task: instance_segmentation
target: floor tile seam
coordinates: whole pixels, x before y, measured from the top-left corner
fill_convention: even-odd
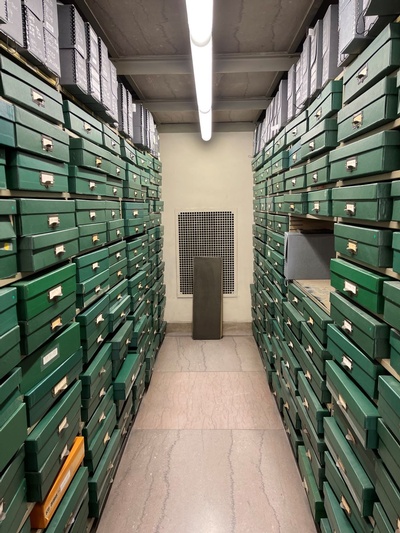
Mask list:
[[[152,374],[164,374],[162,373],[171,374],[173,373],[178,374],[201,374],[220,373],[224,373],[229,374],[233,373],[240,374],[250,374],[248,373],[257,374],[265,374],[264,368],[260,370],[201,370],[197,371],[189,370],[154,370]]]
[[[223,431],[273,431],[286,432],[283,426],[278,428],[219,428],[221,429],[215,428],[207,428],[203,429],[199,428],[136,428],[132,427],[132,431],[216,431],[214,430]]]

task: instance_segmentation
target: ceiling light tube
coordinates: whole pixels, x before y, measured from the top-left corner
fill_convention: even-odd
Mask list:
[[[211,139],[212,133],[212,110],[210,109],[207,113],[203,113],[199,110],[199,117],[201,136],[204,141],[208,141]]]
[[[189,28],[190,35],[193,42],[196,46],[204,46],[211,40],[213,21],[213,0],[186,0],[186,5]]]
[[[186,0],[186,5],[190,37],[190,41],[195,84],[200,126],[202,139],[205,141],[211,140],[212,130],[212,36],[213,14],[213,0]]]
[[[191,47],[193,67],[195,82],[197,101],[199,111],[206,113],[211,109],[212,105],[212,41],[210,40],[208,44],[202,47],[197,47],[191,41]]]

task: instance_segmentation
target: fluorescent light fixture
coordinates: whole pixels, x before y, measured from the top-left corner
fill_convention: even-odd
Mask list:
[[[190,35],[194,45],[201,47],[206,45],[210,41],[212,36],[213,16],[213,0],[186,0],[186,5]]]
[[[212,106],[212,40],[210,40],[207,45],[200,47],[195,46],[191,41],[191,47],[193,67],[198,108],[203,113],[208,112]]]
[[[202,139],[206,141],[211,140],[212,128],[212,35],[213,13],[213,0],[186,0],[186,5],[190,37],[190,41],[194,75],[201,133]]]
[[[199,111],[199,120],[200,124],[201,136],[204,141],[208,141],[211,139],[212,133],[212,111],[211,109],[206,113],[202,113],[204,112]]]

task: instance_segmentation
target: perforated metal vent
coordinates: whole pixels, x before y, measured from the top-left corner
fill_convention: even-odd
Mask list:
[[[198,256],[209,257],[223,257],[223,294],[232,296],[235,292],[235,238],[234,213],[230,211],[191,211],[178,213],[179,272],[179,291],[181,295],[191,295],[193,291],[193,258]]]

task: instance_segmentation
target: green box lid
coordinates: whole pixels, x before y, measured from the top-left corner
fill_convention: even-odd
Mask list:
[[[5,215],[16,215],[17,213],[17,205],[16,200],[8,199],[1,199],[0,204],[0,216]]]
[[[0,305],[1,313],[3,313],[7,311],[10,307],[15,306],[16,306],[17,302],[17,289],[12,287],[7,287],[5,288],[1,288],[0,291]]]
[[[41,214],[64,213],[75,213],[75,200],[60,200],[32,199],[17,199],[18,207],[18,214],[21,215]]]
[[[102,249],[94,251],[84,255],[77,257],[73,260],[76,265],[77,269],[83,268],[96,262],[99,262],[107,260],[109,256],[107,247]]]
[[[369,136],[361,140],[356,141],[344,146],[331,151],[329,156],[330,160],[330,163],[367,152],[380,147],[391,146],[398,146],[400,143],[400,132],[396,131],[383,131]]]
[[[77,227],[73,228],[59,231],[52,234],[48,233],[22,237],[19,241],[19,249],[24,250],[39,250],[45,248],[49,248],[55,245],[59,244],[61,245],[65,242],[71,241],[77,239],[79,235],[79,231]]]
[[[352,412],[359,423],[365,429],[370,429],[375,430],[377,427],[377,421],[380,416],[378,410],[374,404],[358,387],[340,368],[335,361],[326,361],[327,376],[327,380],[331,382],[342,398],[342,403],[346,405],[346,408]],[[380,375],[379,379],[383,378]]]
[[[336,223],[334,226],[334,232],[335,236],[358,241],[367,244],[374,246],[392,246],[392,236],[397,235],[390,230],[386,230],[364,227],[350,225],[346,224]],[[400,238],[400,233],[398,233],[398,234]],[[400,245],[400,239],[399,241],[399,247]]]
[[[383,287],[383,296],[387,299],[399,305],[400,305],[400,281],[385,281]]]
[[[393,376],[380,376],[378,382],[378,387],[379,393],[392,408],[395,413],[400,413],[400,382]],[[379,407],[379,399],[378,401],[378,409]]]
[[[390,278],[378,274],[341,259],[331,259],[331,271],[342,277],[347,278],[375,293],[381,293],[385,284]],[[400,281],[399,283],[399,299],[400,297]]]
[[[338,324],[344,331],[348,331],[352,328],[352,324],[357,324],[362,331],[369,337],[374,338],[387,339],[389,334],[389,326],[384,322],[375,317],[341,295],[337,292],[331,292],[330,297],[331,307],[335,307],[347,319],[348,323],[342,325]]]
[[[43,275],[31,279],[19,281],[13,284],[17,288],[18,302],[22,304],[22,300],[27,300],[35,297],[70,278],[75,277],[76,273],[76,268],[75,264],[69,264]]]

